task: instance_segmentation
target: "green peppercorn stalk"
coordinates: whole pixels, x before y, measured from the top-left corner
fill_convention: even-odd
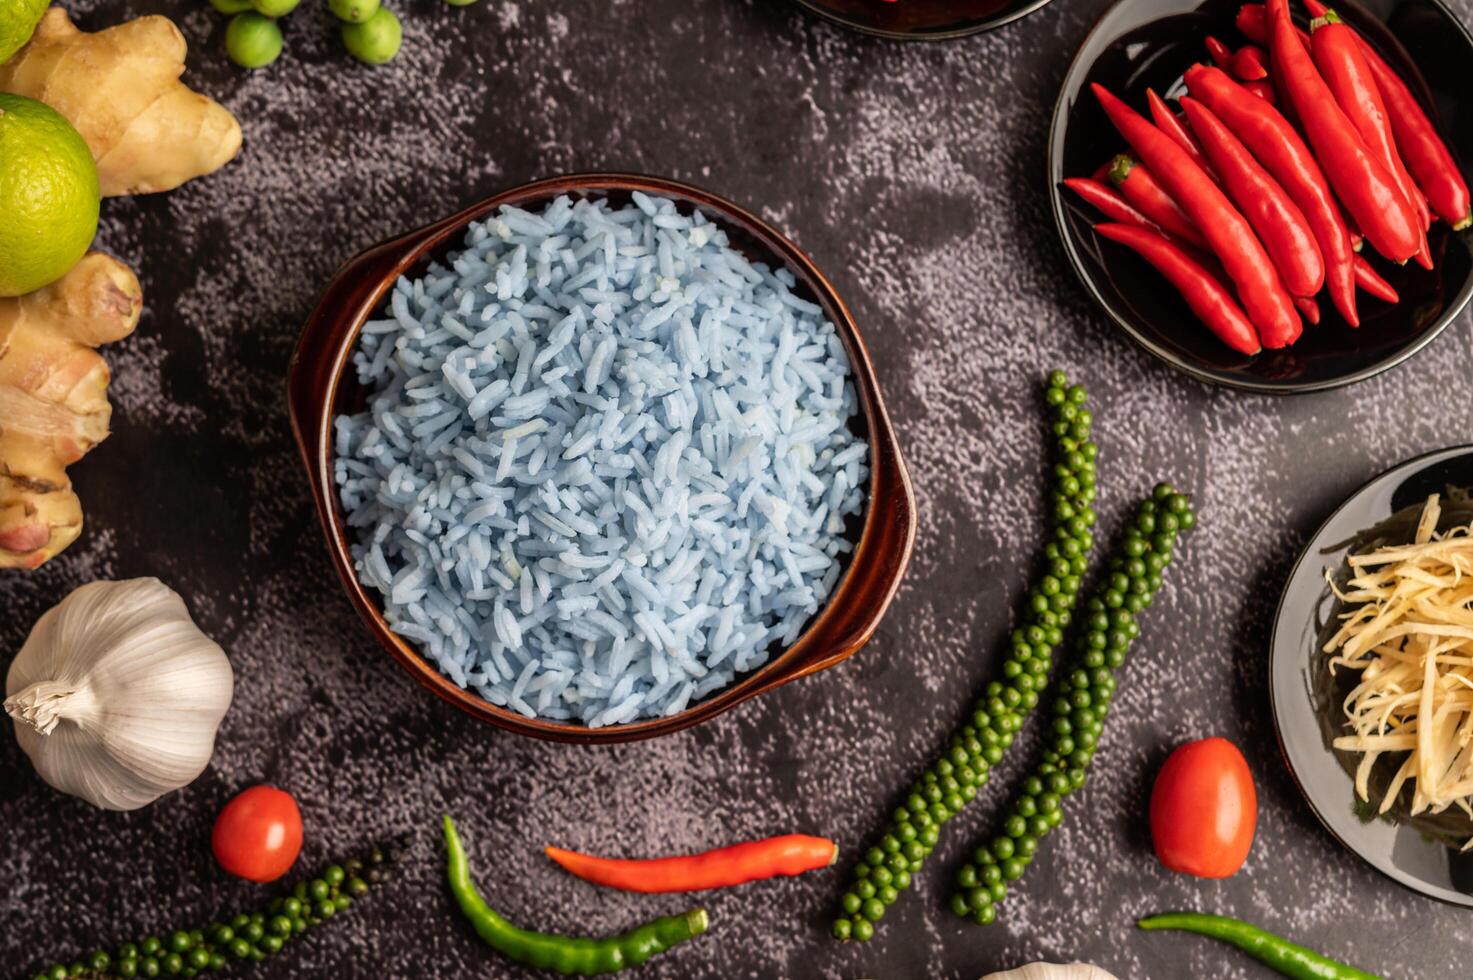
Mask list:
[[[1020,879],[1036,854],[1040,841],[1063,820],[1062,802],[1084,784],[1117,682],[1114,673],[1124,663],[1129,647],[1140,631],[1137,619],[1162,585],[1162,574],[1171,561],[1178,533],[1196,524],[1189,499],[1164,482],[1155,487],[1152,498],[1141,503],[1097,589],[1086,605],[1077,666],[1057,683],[1044,747],[1038,764],[1009,805],[999,833],[975,851],[971,860],[958,869],[950,905],[956,914],[983,926],[993,922],[1010,883]]]
[[[947,749],[911,786],[902,805],[895,810],[877,841],[859,860],[851,884],[840,900],[841,913],[833,922],[833,935],[840,940],[869,940],[889,905],[905,890],[937,843],[940,827],[959,812],[988,780],[990,769],[1000,761],[1046,685],[1055,649],[1061,644],[1075,606],[1093,542],[1097,447],[1090,439],[1092,415],[1084,406],[1087,395],[1082,385],[1071,386],[1063,372],[1055,371],[1049,377],[1044,399],[1051,411],[1055,448],[1050,497],[1052,527],[1041,575],[1028,593],[1020,625],[1011,633],[1011,652],[1001,668],[1002,678],[989,683],[967,718],[950,739]]]
[[[399,846],[372,849],[367,855],[327,867],[319,877],[298,882],[288,893],[272,901],[263,911],[238,914],[228,921],[217,921],[203,928],[177,930],[165,936],[148,936],[140,940],[125,942],[111,950],[98,950],[69,965],[58,963],[34,975],[36,980],[131,980],[136,977],[194,977],[204,972],[221,970],[236,962],[258,962],[281,951],[288,941],[348,908],[389,876],[390,868],[401,857]]]

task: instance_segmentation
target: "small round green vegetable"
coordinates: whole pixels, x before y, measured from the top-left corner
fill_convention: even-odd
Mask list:
[[[396,15],[388,9],[381,7],[362,23],[344,23],[341,32],[344,44],[351,55],[358,60],[368,65],[382,65],[393,59],[399,51],[402,41],[402,27]]]
[[[252,10],[251,0],[210,0],[211,5],[217,12],[230,16]]]
[[[229,23],[225,35],[225,46],[227,54],[237,65],[249,69],[262,68],[274,62],[280,55],[283,44],[280,29],[274,21],[256,12],[248,12],[235,15]]]
[[[328,0],[329,9],[333,16],[346,23],[362,23],[374,15],[380,8],[380,0]]]
[[[250,5],[257,12],[266,17],[274,19],[285,16],[293,11],[298,4],[300,0],[250,0]]]
[[[467,6],[474,4],[478,0],[444,0],[448,5],[460,7]]]

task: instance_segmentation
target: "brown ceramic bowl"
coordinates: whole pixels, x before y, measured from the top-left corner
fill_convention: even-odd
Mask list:
[[[910,557],[917,524],[913,491],[867,350],[851,315],[836,291],[800,249],[762,219],[711,193],[672,180],[617,173],[592,173],[540,180],[497,194],[450,217],[362,252],[341,268],[323,292],[302,333],[289,369],[288,395],[291,420],[333,562],[350,599],[376,639],[422,686],[469,714],[512,732],[565,742],[606,743],[641,739],[679,730],[708,719],[749,698],[847,659],[871,638],[898,587]],[[377,601],[357,580],[332,472],[332,422],[339,413],[358,409],[365,393],[349,370],[360,329],[380,309],[396,278],[459,246],[465,226],[506,204],[535,210],[562,194],[605,197],[622,206],[634,191],[671,198],[684,208],[698,208],[722,224],[734,246],[750,258],[788,267],[798,281],[798,292],[820,304],[837,329],[849,355],[862,412],[861,422],[870,444],[871,476],[853,553],[833,594],[798,640],[761,667],[674,716],[600,728],[525,717],[457,686],[388,626]]]

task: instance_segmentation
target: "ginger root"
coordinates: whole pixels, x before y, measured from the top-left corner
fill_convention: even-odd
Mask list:
[[[132,270],[108,256],[92,251],[59,281],[20,298],[0,300],[0,567],[37,568],[75,541],[82,529],[82,508],[64,469],[108,436],[111,411],[107,398],[108,366],[94,348],[127,336],[136,328],[142,308],[141,288]]]
[[[239,124],[228,110],[179,81],[185,67],[186,43],[178,28],[164,16],[145,16],[93,34],[79,31],[61,7],[50,8],[28,44],[0,69],[0,91],[29,97],[45,103],[63,115],[85,139],[95,158],[103,197],[168,191],[191,179],[211,173],[235,157],[243,141]]]

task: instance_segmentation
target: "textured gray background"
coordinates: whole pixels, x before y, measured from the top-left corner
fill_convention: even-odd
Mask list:
[[[1040,957],[1091,959],[1125,978],[1254,977],[1266,974],[1235,952],[1192,937],[1136,934],[1137,915],[1186,907],[1243,915],[1391,977],[1446,975],[1473,941],[1468,914],[1402,891],[1337,846],[1301,802],[1277,754],[1265,693],[1267,632],[1277,590],[1299,545],[1335,503],[1371,474],[1406,457],[1468,438],[1468,317],[1411,363],[1354,389],[1291,400],[1246,397],[1187,382],[1130,347],[1089,304],[1057,245],[1043,187],[1045,122],[1070,56],[1108,0],[1063,0],[994,34],[948,44],[904,46],[847,35],[773,0],[488,0],[468,9],[400,0],[407,43],[393,66],[371,71],[347,60],[316,0],[286,21],[287,54],[268,71],[234,71],[220,52],[221,20],[200,0],[70,3],[88,29],[143,11],[173,14],[192,41],[191,78],[243,119],[247,148],[226,171],[167,196],[107,203],[100,244],[140,270],[148,306],[138,335],[114,347],[116,434],[74,471],[88,510],[88,534],[42,572],[0,576],[0,663],[7,662],[37,616],[74,586],[99,577],[158,576],[184,593],[201,625],[229,651],[238,681],[210,769],[192,786],[132,815],[106,814],[43,786],[8,736],[0,737],[0,956],[5,971],[245,906],[260,892],[215,870],[206,845],[212,818],[229,794],[263,780],[291,789],[308,821],[304,869],[398,831],[418,833],[407,872],[368,903],[310,936],[254,976],[513,976],[451,912],[434,822],[442,811],[457,815],[488,898],[526,926],[607,933],[687,905],[682,897],[637,897],[597,890],[555,871],[538,853],[547,842],[613,853],[671,853],[790,829],[832,834],[852,856],[991,673],[1040,541],[1044,439],[1036,387],[1049,367],[1068,367],[1096,396],[1106,529],[1158,476],[1196,491],[1202,520],[1146,622],[1088,785],[992,928],[964,925],[942,909],[951,870],[988,828],[1024,752],[946,832],[937,853],[867,947],[829,941],[827,921],[848,868],[706,896],[713,932],[644,971],[644,977],[973,977]],[[688,179],[754,207],[794,235],[846,294],[872,347],[915,481],[923,519],[909,578],[875,642],[851,661],[678,736],[617,748],[569,748],[501,735],[425,695],[366,637],[328,566],[287,427],[282,379],[298,328],[324,281],[353,251],[525,179],[590,167],[635,169]],[[1143,814],[1152,774],[1171,744],[1211,733],[1235,739],[1247,752],[1261,791],[1259,837],[1245,870],[1222,884],[1170,876],[1152,858]]]

